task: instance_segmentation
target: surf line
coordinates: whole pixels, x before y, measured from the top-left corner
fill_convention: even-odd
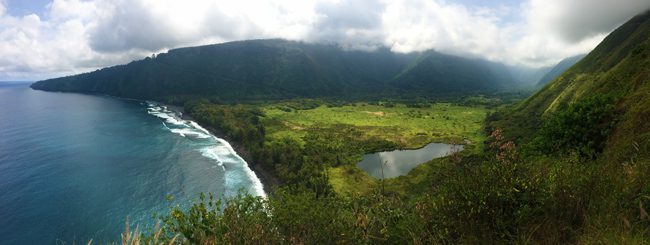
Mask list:
[[[217,137],[194,121],[182,119],[178,112],[168,109],[168,107],[155,102],[145,101],[144,103],[147,107],[148,114],[155,116],[163,120],[164,127],[171,132],[194,141],[200,142],[204,146],[199,150],[204,157],[214,160],[218,166],[221,166],[224,172],[226,184],[227,196],[234,196],[238,192],[240,188],[248,191],[248,193],[256,196],[267,197],[261,181],[243,158],[239,156],[229,142],[223,139]],[[228,189],[236,188],[236,190],[228,190]]]

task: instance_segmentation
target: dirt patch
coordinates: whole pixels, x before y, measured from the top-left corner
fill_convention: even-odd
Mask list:
[[[385,116],[385,112],[381,111],[375,112],[367,111],[363,111],[368,114],[382,117]]]
[[[293,130],[303,130],[306,128],[296,125],[292,124],[286,121],[281,122],[287,127],[291,128]]]

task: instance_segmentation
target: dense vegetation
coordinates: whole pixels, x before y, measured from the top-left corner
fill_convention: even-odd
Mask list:
[[[545,120],[538,132],[538,136],[533,144],[537,149],[546,154],[578,153],[580,157],[594,158],[600,154],[604,147],[606,139],[615,123],[614,116],[614,112],[613,99],[602,96],[589,97],[570,105],[566,109],[558,111]]]
[[[306,125],[315,115],[294,112],[297,108],[262,108],[262,114],[284,119],[299,132],[298,127],[318,128],[322,134],[307,132],[294,135],[275,129],[265,131],[265,140],[275,134],[292,136],[281,139],[302,141],[285,143],[282,147],[294,148],[297,153],[276,155],[271,158],[284,157],[299,159],[300,164],[288,168],[287,174],[304,174],[297,178],[286,178],[296,183],[278,189],[267,199],[254,198],[245,195],[215,204],[213,199],[201,200],[189,210],[176,209],[166,218],[158,240],[165,241],[174,238],[176,242],[211,243],[462,243],[604,243],[641,244],[648,243],[650,220],[647,209],[650,202],[650,111],[650,12],[632,19],[612,33],[591,53],[539,92],[522,102],[489,115],[484,127],[489,136],[476,151],[466,151],[422,165],[405,177],[370,186],[373,191],[361,194],[332,192],[328,172],[317,166],[304,171],[304,166],[345,165],[346,148],[360,151],[369,150],[377,144],[354,141],[365,134],[343,126],[329,132],[324,127]],[[327,110],[319,106],[310,106],[310,110]],[[322,144],[333,139],[333,148]],[[273,120],[263,119],[256,122],[269,123]],[[318,148],[310,149],[311,144],[321,144]],[[405,187],[398,191],[389,186]],[[204,105],[209,108],[219,108],[214,105]]]
[[[483,60],[468,59],[429,51],[420,53],[398,54],[384,48],[371,52],[361,51],[348,51],[333,45],[310,44],[283,40],[251,40],[196,47],[175,49],[142,60],[78,75],[41,81],[32,85],[34,89],[105,94],[123,97],[175,102],[180,103],[201,97],[215,101],[237,101],[304,97],[373,98],[385,96],[424,96],[428,97],[479,92],[492,92],[512,87],[515,83],[508,68],[504,65]]]
[[[478,106],[469,107],[449,104],[417,102],[406,104],[392,102],[366,103],[340,103],[315,100],[302,100],[273,103],[240,105],[221,105],[198,101],[186,104],[186,109],[200,123],[214,129],[219,129],[227,139],[242,145],[244,150],[250,153],[249,162],[259,165],[286,186],[310,189],[319,195],[331,192],[333,187],[338,193],[370,193],[377,184],[375,180],[354,166],[364,153],[401,148],[419,148],[431,142],[465,143],[470,142],[466,149],[471,149],[482,140],[481,123],[485,115],[485,110]],[[398,192],[404,192],[402,188],[388,188]]]
[[[531,165],[518,151],[515,145],[497,131],[490,138],[490,149],[483,154],[457,157],[458,161],[438,161],[427,177],[425,192],[413,191],[405,195],[382,191],[378,186],[373,193],[362,195],[338,195],[332,192],[318,194],[308,189],[280,188],[266,199],[242,195],[229,200],[218,201],[211,197],[198,201],[190,210],[174,209],[170,215],[163,218],[164,222],[161,240],[176,238],[176,242],[207,243],[296,243],[479,243],[483,241],[559,243],[572,242],[610,242],[615,241],[642,242],[648,217],[643,214],[649,201],[642,197],[634,198],[629,191],[615,194],[616,201],[631,198],[623,207],[629,211],[599,220],[606,226],[592,227],[586,223],[598,209],[610,210],[614,203],[601,201],[612,198],[611,188],[622,183],[599,173],[604,170],[601,166],[586,164],[577,158],[553,159]]]

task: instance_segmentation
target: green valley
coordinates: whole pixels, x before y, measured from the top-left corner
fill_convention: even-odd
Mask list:
[[[225,208],[253,214],[266,212],[260,209],[241,209],[242,202],[260,202],[271,207],[274,216],[263,221],[267,233],[308,243],[343,241],[403,243],[480,243],[484,241],[515,243],[647,243],[649,217],[646,207],[650,206],[648,151],[647,126],[648,72],[650,12],[634,18],[611,34],[594,51],[540,91],[524,101],[488,114],[484,126],[489,135],[482,136],[482,119],[487,110],[438,103],[424,108],[408,108],[403,105],[374,105],[359,103],[336,106],[315,105],[308,108],[297,108],[287,104],[264,105],[258,111],[260,124],[266,126],[266,141],[259,144],[265,149],[293,148],[298,154],[283,153],[277,156],[264,152],[264,159],[275,159],[278,174],[292,183],[280,189],[279,195],[265,200],[234,199]],[[384,149],[420,146],[426,142],[438,140],[450,142],[468,138],[479,147],[421,165],[406,176],[377,182],[353,166],[360,154]],[[172,217],[171,230],[183,232],[181,224],[197,222],[203,220]],[[231,227],[232,217],[224,210],[217,227]],[[297,216],[308,220],[289,223],[283,219]],[[291,166],[289,156],[296,156],[301,167]],[[231,241],[251,242],[256,240],[233,240],[216,233],[216,238]],[[201,203],[189,212],[204,213]]]
[[[196,245],[239,244],[627,244],[650,244],[650,0],[520,0],[498,1],[464,0],[191,0],[0,0],[0,245],[47,244]]]
[[[300,100],[258,105],[254,104],[234,106],[210,104],[190,105],[189,111],[200,123],[224,130],[225,135],[243,144],[252,154],[253,162],[262,164],[277,176],[284,182],[304,182],[305,176],[295,175],[308,165],[312,170],[328,176],[329,181],[337,192],[345,193],[353,190],[358,193],[369,193],[377,181],[354,166],[361,160],[362,154],[385,150],[419,148],[431,142],[438,142],[464,144],[467,151],[480,152],[482,142],[485,138],[482,124],[488,110],[482,106],[463,106],[450,103],[425,103],[403,104],[391,102],[379,102],[331,103],[315,100]],[[355,175],[357,179],[364,179],[363,183],[347,182],[356,178],[348,178],[348,174]],[[362,184],[366,187],[359,188],[358,184]],[[395,190],[402,193],[406,190]]]
[[[267,105],[263,107],[264,115],[263,120],[267,130],[267,137],[276,140],[285,137],[304,137],[312,128],[331,128],[337,125],[350,125],[363,131],[363,138],[376,138],[393,142],[400,148],[418,148],[430,142],[463,143],[466,139],[470,142],[481,142],[484,138],[482,131],[482,122],[486,114],[486,109],[479,107],[460,106],[449,103],[438,103],[422,105],[416,108],[401,104],[385,102],[380,104],[356,103],[336,107],[323,105],[312,109],[304,110],[296,109],[280,104]]]
[[[506,65],[483,60],[462,58],[432,51],[398,54],[382,49],[370,52],[350,51],[335,46],[317,45],[281,40],[254,40],[172,50],[156,57],[80,75],[36,82],[31,87],[42,90],[107,94],[142,99],[155,99],[180,106],[197,122],[229,141],[271,188],[266,198],[244,194],[225,200],[208,193],[189,208],[175,207],[171,213],[160,218],[163,224],[159,229],[145,234],[134,233],[129,241],[199,244],[235,243],[240,244],[349,244],[353,243],[422,244],[529,243],[552,244],[648,244],[650,235],[650,86],[650,11],[633,18],[615,30],[584,58],[569,59],[551,71],[562,75],[541,78],[551,81],[528,98],[509,103],[522,92],[503,88],[517,86]],[[364,154],[389,150],[419,148],[431,142],[464,144],[465,150],[421,164],[404,176],[383,180],[374,179],[355,166]],[[519,72],[519,77],[541,77],[533,71]]]
[[[362,153],[382,150],[419,148],[431,142],[439,142],[465,144],[468,151],[477,151],[482,145],[476,143],[483,141],[485,137],[481,127],[486,114],[486,109],[478,106],[473,107],[453,105],[449,103],[439,103],[420,105],[416,107],[407,107],[407,105],[386,102],[377,104],[359,103],[341,106],[321,106],[306,110],[295,109],[283,104],[265,106],[263,111],[265,115],[262,120],[267,130],[267,142],[280,141],[287,137],[292,138],[300,145],[305,145],[304,138],[311,138],[315,131],[330,132],[323,139],[323,144],[330,144],[334,142],[342,146],[338,151],[358,142],[367,142],[371,140],[388,142],[383,148],[366,148],[364,152],[358,151],[356,158],[327,170],[330,185],[338,193],[363,193],[367,194],[377,187],[378,182],[355,166],[360,159]],[[336,142],[341,137],[337,133],[346,128],[355,133],[354,137],[346,137],[344,141]],[[392,184],[389,189],[402,193],[407,190],[393,187],[402,187],[398,184]],[[405,177],[402,181],[410,181]]]

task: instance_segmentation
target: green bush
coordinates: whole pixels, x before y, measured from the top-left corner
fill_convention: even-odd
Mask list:
[[[614,102],[613,98],[604,96],[592,96],[570,105],[567,109],[561,110],[546,118],[533,143],[534,147],[541,152],[545,154],[577,152],[580,156],[594,158],[603,150],[607,137],[615,124],[614,109]]]
[[[178,242],[188,242],[192,244],[245,244],[266,242],[271,243],[280,243],[281,239],[278,233],[272,229],[271,216],[267,207],[267,201],[261,198],[244,195],[240,195],[223,203],[211,194],[207,200],[202,193],[200,199],[187,210],[177,207],[172,210],[170,214],[162,219],[164,223],[162,234],[167,237],[164,241],[180,235]]]
[[[333,244],[337,243],[352,244],[387,243],[391,244],[418,243],[433,243],[438,232],[431,226],[425,225],[431,218],[423,201],[409,202],[396,197],[382,195],[377,192],[368,196],[358,196],[343,198],[334,196],[320,197],[307,190],[302,192],[288,191],[284,187],[267,198],[252,197],[247,195],[239,195],[223,202],[210,195],[207,199],[204,195],[188,209],[174,208],[169,215],[162,217],[163,225],[161,229],[151,234],[143,234],[141,241],[155,241],[162,243],[193,244]]]

